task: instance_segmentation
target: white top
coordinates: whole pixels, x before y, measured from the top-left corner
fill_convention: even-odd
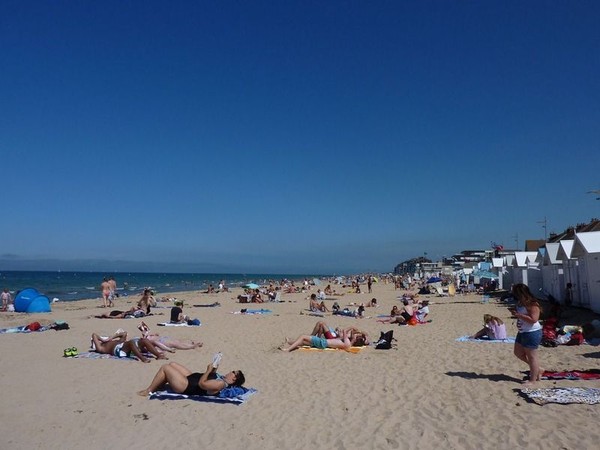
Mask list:
[[[517,327],[519,332],[523,333],[535,331],[542,329],[541,325],[538,320],[534,323],[530,323],[525,321],[521,319],[517,319]],[[520,314],[527,314],[528,312],[526,307],[522,306],[518,306],[515,311]]]

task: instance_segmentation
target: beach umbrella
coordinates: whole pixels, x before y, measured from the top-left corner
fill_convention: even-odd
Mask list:
[[[243,286],[246,288],[253,289],[258,289],[259,287],[260,286],[254,283],[249,283]]]

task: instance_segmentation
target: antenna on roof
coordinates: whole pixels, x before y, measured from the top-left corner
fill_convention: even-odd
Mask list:
[[[543,221],[539,221],[536,223],[543,224],[542,227],[543,229],[544,227],[545,232],[545,236],[544,240],[547,241],[547,220],[546,216],[545,216]]]

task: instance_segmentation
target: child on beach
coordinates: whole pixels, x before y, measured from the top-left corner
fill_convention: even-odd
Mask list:
[[[12,298],[10,293],[8,289],[6,287],[0,295],[2,303],[2,311],[7,311],[9,305],[12,304]]]
[[[501,319],[497,317],[488,314],[484,314],[484,327],[476,333],[469,338],[474,339],[480,339],[484,337],[491,340],[499,340],[506,339],[507,335],[505,325]]]

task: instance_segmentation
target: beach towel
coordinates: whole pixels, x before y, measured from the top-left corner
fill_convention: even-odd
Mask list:
[[[302,346],[298,348],[298,350],[303,351],[313,351],[317,352],[330,351],[344,351],[352,353],[357,353],[361,351],[364,347],[351,347],[347,350],[341,349],[328,348],[322,349],[309,346]]]
[[[600,388],[595,388],[568,387],[566,388],[542,388],[538,389],[526,388],[520,391],[521,395],[531,400],[537,404],[542,405],[549,403],[568,404],[586,404],[590,405],[600,403]]]
[[[131,361],[138,361],[138,359],[132,356],[130,357],[117,357],[113,355],[109,354],[104,354],[93,351],[89,351],[87,352],[83,352],[78,354],[74,356],[74,358],[97,359],[111,359]],[[153,356],[148,354],[148,358]]]
[[[300,311],[300,315],[304,315],[320,317],[325,317],[325,314],[322,312],[316,312],[308,310],[304,310],[304,311]],[[305,311],[309,311],[307,312],[303,312]]]
[[[200,323],[196,324],[198,325],[193,325],[186,323],[175,323],[166,322],[162,323],[158,323],[157,326],[161,326],[180,327],[188,327],[199,326],[202,324]]]
[[[41,332],[46,331],[51,329],[58,330],[69,329],[69,325],[62,321],[58,321],[42,327],[38,322],[34,322],[27,325],[15,327],[0,329],[0,334],[20,333]]]
[[[600,369],[589,369],[591,370],[575,371],[565,371],[559,372],[545,371],[541,376],[541,380],[557,380],[561,379],[570,380],[600,380]]]
[[[254,315],[268,314],[272,313],[272,311],[268,309],[243,309],[239,311],[230,312],[233,314]]]
[[[33,332],[27,328],[27,325],[23,326],[20,326],[16,327],[1,329],[0,330],[0,334],[19,333],[26,333]],[[39,331],[41,330],[36,330]]]
[[[222,390],[217,396],[209,396],[189,395],[181,394],[168,390],[154,392],[149,394],[149,399],[172,400],[186,399],[204,402],[241,404],[258,391],[252,388],[245,388],[237,386],[232,386]]]
[[[485,338],[477,339],[470,338],[469,335],[465,335],[460,337],[456,339],[456,341],[461,342],[477,342],[498,343],[515,343],[515,337],[508,337],[505,339],[497,340],[493,340]]]
[[[213,302],[215,303],[207,304],[196,304],[192,306],[194,307],[218,307],[222,305],[218,302]]]

